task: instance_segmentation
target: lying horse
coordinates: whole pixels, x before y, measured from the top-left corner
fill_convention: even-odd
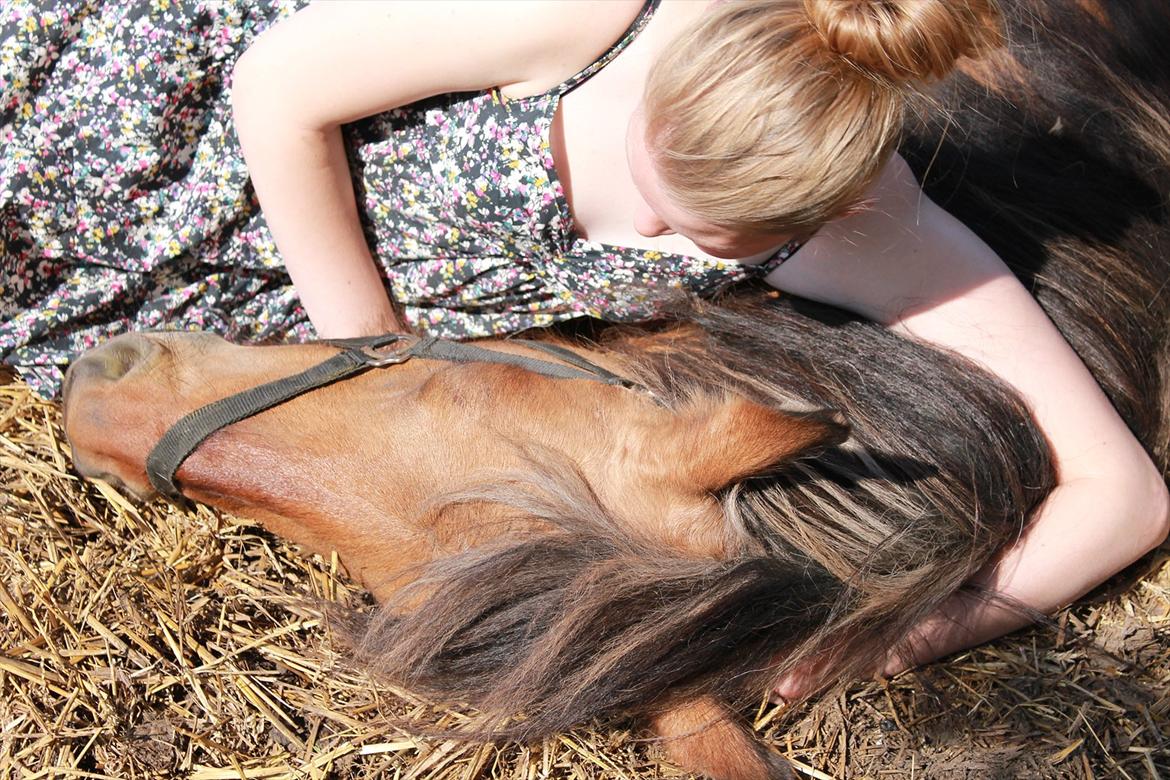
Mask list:
[[[473,348],[408,337],[360,344],[241,347],[204,334],[151,334],[120,337],[74,364],[65,391],[66,428],[80,472],[117,481],[143,496],[162,489],[254,518],[312,551],[337,550],[348,568],[385,606],[365,627],[362,656],[395,678],[438,697],[471,701],[490,715],[472,735],[532,740],[591,719],[631,712],[646,716],[674,759],[688,769],[734,780],[788,776],[790,770],[736,720],[735,707],[759,696],[776,675],[816,657],[831,682],[862,673],[1014,538],[1055,481],[1044,441],[1015,394],[970,364],[846,316],[796,300],[747,291],[721,305],[696,305],[669,322],[603,331],[596,339],[481,342]],[[1170,159],[1170,85],[1157,41],[1127,36],[1135,29],[1165,35],[1170,15],[1161,4],[1019,3],[1009,9],[1018,46],[950,81],[923,111],[902,152],[923,171],[931,193],[986,238],[1026,281],[1160,465],[1167,465],[1167,330],[1170,296],[1160,293],[1170,275],[1164,208]]]

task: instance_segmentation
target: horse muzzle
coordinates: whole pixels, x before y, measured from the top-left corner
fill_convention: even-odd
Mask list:
[[[158,366],[168,352],[158,335],[126,334],[88,351],[72,364],[66,372],[62,393],[64,430],[71,449],[75,470],[83,477],[100,479],[126,488],[142,497],[153,492],[141,469],[139,455],[145,457],[145,433],[158,426],[152,419],[159,407],[158,391],[149,391],[149,383],[132,381],[132,377],[145,374]]]

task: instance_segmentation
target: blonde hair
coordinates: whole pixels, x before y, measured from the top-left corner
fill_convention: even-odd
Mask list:
[[[757,233],[806,233],[859,205],[864,193],[898,144],[909,90],[915,83],[944,77],[960,58],[1002,43],[1001,18],[996,0],[725,0],[710,9],[660,57],[648,78],[644,100],[647,145],[665,193],[680,207],[717,225]]]

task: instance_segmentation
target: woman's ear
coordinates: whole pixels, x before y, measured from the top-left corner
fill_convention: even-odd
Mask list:
[[[701,399],[673,416],[670,428],[645,443],[655,456],[651,461],[658,464],[664,477],[682,482],[681,487],[714,492],[748,478],[771,470],[781,464],[816,454],[847,439],[851,430],[840,411],[786,412],[776,410],[737,396]]]

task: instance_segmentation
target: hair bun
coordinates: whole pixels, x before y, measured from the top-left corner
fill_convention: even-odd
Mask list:
[[[813,27],[825,41],[829,49],[864,70],[897,81],[911,81],[941,78],[951,71],[959,58],[1000,44],[1003,39],[1000,14],[995,0],[804,0],[804,5]]]

